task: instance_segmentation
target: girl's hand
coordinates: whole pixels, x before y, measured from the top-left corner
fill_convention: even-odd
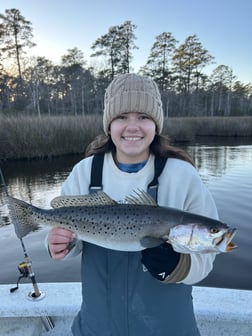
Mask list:
[[[75,234],[71,231],[57,227],[50,230],[48,236],[48,246],[51,256],[54,260],[58,260],[62,259],[67,255],[69,251],[68,247],[71,242],[75,239]]]

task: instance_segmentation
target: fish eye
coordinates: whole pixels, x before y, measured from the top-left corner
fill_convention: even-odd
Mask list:
[[[215,234],[219,232],[219,229],[215,227],[214,227],[210,229],[210,233],[213,234]]]

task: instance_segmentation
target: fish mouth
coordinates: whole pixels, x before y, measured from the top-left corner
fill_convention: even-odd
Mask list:
[[[231,229],[230,227],[223,235],[215,244],[218,249],[219,250],[223,252],[229,252],[238,247],[237,246],[237,245],[232,242],[232,240],[236,233],[237,229],[235,228]]]

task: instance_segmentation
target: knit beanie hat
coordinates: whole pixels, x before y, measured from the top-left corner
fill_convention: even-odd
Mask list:
[[[109,85],[105,93],[104,102],[103,127],[105,134],[108,134],[110,123],[119,115],[123,113],[134,112],[143,113],[149,116],[156,124],[158,134],[162,133],[163,123],[163,114],[162,103],[160,93],[156,84],[153,80],[147,77],[134,74],[124,74],[115,78]]]

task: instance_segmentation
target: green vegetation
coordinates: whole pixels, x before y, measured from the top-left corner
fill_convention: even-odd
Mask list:
[[[72,116],[68,117],[56,116],[51,117],[45,116],[40,118],[31,116],[27,117],[23,116],[15,117],[0,117],[0,159],[43,158],[71,154],[84,153],[86,145],[97,135],[102,132],[102,120],[101,115],[91,116]],[[252,117],[208,117],[198,118],[167,118],[165,122],[163,134],[169,135],[173,142],[178,141],[191,141],[197,136],[221,136],[236,137],[241,136],[252,137]]]

